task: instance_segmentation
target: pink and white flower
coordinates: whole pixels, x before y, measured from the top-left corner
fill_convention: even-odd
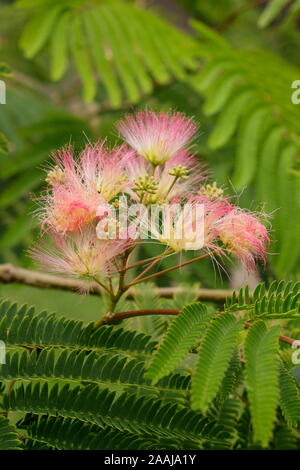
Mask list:
[[[163,167],[160,166],[156,168],[154,175],[158,182],[158,187],[155,202],[160,203],[165,203],[170,201],[175,198],[182,198],[194,192],[206,178],[207,173],[202,162],[195,157],[195,155],[189,153],[185,150],[182,150],[168,160]],[[187,177],[181,177],[175,178],[173,170],[180,167],[186,169]]]
[[[151,164],[142,157],[137,155],[131,159],[126,168],[129,183],[126,190],[134,200],[138,201],[139,197],[132,189],[134,182],[153,174],[153,178],[157,185],[155,193],[149,195],[143,199],[144,203],[152,204],[156,203],[161,204],[166,203],[175,198],[181,198],[197,191],[200,185],[207,178],[207,172],[202,162],[193,155],[183,149],[167,161],[164,165],[156,167],[154,172]],[[176,169],[181,169],[186,171],[186,176],[178,177],[174,175]]]
[[[95,278],[101,279],[106,277],[110,277],[117,273],[117,269],[115,261],[117,257],[125,251],[130,245],[129,240],[101,240],[97,238],[95,228],[92,226],[85,229],[74,233],[64,234],[52,232],[48,235],[52,244],[42,243],[40,247],[33,248],[30,252],[33,259],[37,261],[41,267],[47,271],[70,276],[72,277]]]
[[[97,217],[97,208],[111,200],[126,189],[128,183],[125,168],[127,164],[133,157],[133,151],[126,146],[118,147],[112,151],[108,151],[98,144],[94,146],[87,146],[76,160],[71,148],[64,149],[54,156],[56,166],[48,174],[47,180],[50,185],[50,190],[42,199],[44,206],[42,224],[61,232],[73,232],[79,230],[93,222]]]
[[[152,235],[163,243],[170,247],[176,252],[188,250],[198,250],[215,251],[220,252],[217,225],[220,220],[226,214],[233,210],[233,206],[226,200],[213,201],[205,196],[191,196],[183,205],[174,203],[169,206],[171,209],[170,216],[164,219],[164,222],[160,228],[156,227],[152,228]]]
[[[254,270],[256,267],[256,260],[260,260],[265,263],[268,244],[269,244],[269,237],[267,229],[260,221],[258,217],[254,214],[243,211],[239,208],[235,208],[220,220],[217,225],[218,234],[226,249],[237,257],[246,268]]]
[[[152,111],[142,111],[135,114],[126,116],[117,126],[120,133],[130,146],[153,165],[162,165],[179,151],[187,146],[196,132],[196,126],[194,122],[180,113],[156,113]]]
[[[51,247],[36,248],[31,251],[32,257],[40,262],[47,270],[76,277],[96,278],[111,277],[118,272],[118,257],[129,248],[143,240],[145,234],[151,233],[151,237],[169,248],[167,252],[178,252],[190,250],[201,250],[210,255],[232,253],[249,269],[254,269],[257,260],[265,261],[269,239],[268,230],[261,222],[258,214],[247,212],[233,205],[223,195],[223,189],[217,187],[216,183],[206,185],[207,171],[196,157],[189,152],[188,146],[196,131],[196,125],[192,120],[179,113],[159,113],[144,111],[124,118],[118,125],[118,130],[128,142],[111,150],[105,148],[103,144],[89,145],[76,158],[71,147],[62,149],[54,157],[54,167],[47,173],[48,190],[41,198],[41,217],[42,227],[52,241]],[[161,214],[149,223],[148,211],[155,206],[164,212],[163,225]],[[116,217],[125,214],[127,225]],[[115,197],[123,195],[123,202]]]

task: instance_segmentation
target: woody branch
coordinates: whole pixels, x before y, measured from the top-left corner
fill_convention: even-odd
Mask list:
[[[0,264],[0,283],[17,283],[40,288],[49,288],[68,291],[84,291],[88,290],[90,294],[95,295],[102,294],[103,290],[98,283],[66,278],[61,276],[56,276],[36,271],[18,267],[12,264]],[[232,294],[232,290],[228,289],[211,289],[201,288],[197,290],[196,295],[199,300],[217,302],[215,303],[220,303],[224,302],[226,298]],[[176,294],[187,290],[183,287],[156,287],[155,289],[157,296],[169,298],[172,297]],[[131,298],[135,289],[131,288],[128,291],[128,297]]]

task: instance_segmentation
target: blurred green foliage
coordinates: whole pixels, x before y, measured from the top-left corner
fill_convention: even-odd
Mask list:
[[[300,125],[300,106],[292,103],[293,82],[300,79],[299,47],[300,0],[71,0],[2,0],[0,4],[0,77],[6,86],[6,104],[0,104],[0,262],[33,268],[27,249],[39,240],[34,200],[44,191],[45,171],[55,150],[70,143],[79,152],[87,142],[106,138],[109,146],[119,142],[114,122],[135,109],[177,110],[195,118],[201,127],[194,151],[211,167],[211,176],[243,207],[270,213],[272,225],[272,243],[266,269],[260,268],[259,277],[267,284],[258,286],[253,295],[244,287],[218,309],[214,304],[193,304],[199,286],[215,288],[244,281],[238,267],[227,261],[223,267],[205,260],[159,278],[159,286],[183,284],[189,288],[170,299],[158,298],[153,284],[136,286],[130,299],[122,298],[115,312],[153,308],[185,309],[173,323],[168,316],[154,315],[129,318],[118,324],[93,331],[93,322],[108,312],[107,298],[12,284],[0,284],[0,297],[13,299],[0,305],[0,332],[8,346],[8,364],[1,368],[0,396],[2,410],[9,412],[9,421],[3,416],[0,421],[1,447],[35,449],[58,448],[161,449],[235,448],[299,449],[299,367],[292,367],[290,343],[277,341],[279,334],[300,338],[299,299],[300,259],[300,173],[299,169]],[[146,258],[157,254],[158,245],[142,245],[140,257]],[[146,383],[142,372],[152,362],[148,374],[157,384]],[[163,269],[175,264],[175,258],[161,260],[159,267]],[[249,319],[254,321],[248,332],[243,328]],[[20,431],[32,437],[20,442]],[[157,340],[162,346],[157,352]]]
[[[0,176],[1,180],[0,261],[31,267],[26,251],[37,237],[37,220],[31,215],[34,208],[33,195],[38,195],[43,189],[44,170],[52,152],[70,142],[79,151],[88,140],[106,138],[111,145],[117,142],[114,121],[136,108],[176,109],[194,117],[201,124],[196,150],[212,169],[212,178],[228,188],[228,193],[237,197],[242,206],[272,213],[272,244],[267,269],[260,274],[263,280],[278,278],[299,279],[300,244],[300,187],[299,182],[300,108],[291,102],[291,83],[300,77],[298,48],[299,40],[299,2],[224,0],[216,2],[181,0],[174,1],[76,0],[20,0],[15,2],[3,0],[0,7],[1,24],[0,37],[0,69],[7,87],[6,105],[0,105]],[[203,263],[169,275],[159,281],[164,286],[181,280],[187,283],[200,282],[203,286],[216,287],[228,283],[228,277],[219,266]],[[151,245],[143,247],[143,255],[151,257],[156,248]],[[23,287],[24,299],[31,295],[31,290]],[[228,264],[224,270],[230,274],[233,265]],[[166,268],[171,261],[166,260],[161,263]]]

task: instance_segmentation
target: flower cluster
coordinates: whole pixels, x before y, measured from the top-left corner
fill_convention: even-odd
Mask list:
[[[231,203],[215,183],[207,183],[207,170],[191,150],[191,144],[196,132],[195,122],[179,113],[158,113],[147,111],[129,115],[116,126],[126,143],[111,150],[102,143],[87,146],[77,158],[71,148],[64,148],[54,156],[54,164],[47,174],[48,189],[41,199],[40,215],[42,229],[52,238],[52,247],[32,250],[32,256],[49,270],[80,277],[97,278],[110,277],[119,272],[119,259],[141,241],[127,232],[117,230],[114,237],[100,237],[97,227],[100,223],[106,232],[110,231],[112,212],[119,209],[118,197],[125,197],[129,205],[140,204],[148,208],[154,204],[163,207],[175,205],[180,207],[175,216],[172,212],[164,226],[151,228],[152,236],[171,252],[180,252],[186,250],[203,250],[213,254],[232,253],[249,269],[253,269],[257,259],[264,261],[269,240],[267,229],[262,224],[258,215],[242,210]],[[202,208],[201,213],[194,210],[199,204]],[[185,205],[193,209],[186,212]]]

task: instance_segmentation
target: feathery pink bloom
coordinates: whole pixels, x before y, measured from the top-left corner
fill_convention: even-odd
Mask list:
[[[152,111],[142,111],[135,114],[126,116],[123,120],[118,123],[118,130],[129,145],[148,161],[155,165],[159,165],[163,164],[180,150],[187,146],[194,135],[196,131],[196,125],[192,120],[179,113],[156,113]]]
[[[203,167],[203,165],[194,155],[189,153],[185,150],[182,150],[169,159],[163,167],[157,167],[154,175],[158,182],[158,187],[156,197],[156,201],[159,203],[165,203],[175,198],[187,196],[188,194],[193,192],[198,188],[200,184],[206,177],[206,171]],[[180,166],[186,168],[188,174],[187,178],[179,178],[174,182],[174,177],[171,173],[173,168]]]
[[[182,150],[168,160],[164,165],[156,167],[153,177],[157,185],[157,189],[154,195],[149,195],[143,199],[144,203],[166,203],[175,198],[183,197],[189,194],[197,191],[201,183],[207,176],[207,172],[203,164],[194,155],[189,153],[185,150]],[[145,178],[153,173],[152,165],[142,157],[137,155],[130,160],[126,168],[129,183],[126,190],[134,200],[138,201],[139,199],[132,189],[134,182],[141,178]],[[180,177],[176,179],[172,172],[173,169],[180,166],[186,169],[188,177],[184,178]]]
[[[50,191],[42,198],[45,203],[45,210],[42,221],[45,226],[49,226],[61,232],[72,232],[81,229],[94,221],[97,217],[97,207],[112,199],[125,190],[128,185],[125,169],[126,165],[133,157],[133,151],[124,146],[118,147],[110,152],[99,145],[87,146],[76,160],[70,148],[61,150],[54,158],[56,165],[48,174],[47,180],[50,185]]]
[[[208,196],[204,195],[200,195],[196,196],[192,196],[189,201],[192,203],[202,204],[204,212],[203,222],[204,240],[204,249],[221,252],[220,247],[218,244],[218,224],[220,220],[234,209],[234,206],[229,203],[229,201],[224,198],[220,198],[216,200],[211,200]]]
[[[126,190],[129,184],[126,172],[126,168],[133,159],[135,155],[134,151],[128,148],[129,147],[125,144],[115,148],[109,152],[102,153],[99,164],[99,168],[96,177],[96,189],[105,200],[109,202],[118,195]]]
[[[203,248],[205,243],[203,230],[204,224],[204,216],[203,207],[195,203],[189,204],[187,203],[177,211],[174,211],[174,216],[171,212],[170,220],[166,220],[162,226],[162,234],[158,236],[158,239],[176,252],[180,252],[184,250],[199,250]]]
[[[153,172],[152,168],[150,163],[142,157],[136,154],[135,154],[134,158],[131,159],[126,166],[126,173],[129,181],[132,183],[140,177],[144,177]]]
[[[50,271],[78,277],[106,277],[116,274],[116,258],[133,244],[145,238],[123,226],[114,216],[122,212],[122,202],[114,200],[117,196],[126,194],[124,198],[134,210],[126,215],[129,223],[133,219],[133,228],[140,223],[143,234],[149,229],[146,219],[137,215],[143,216],[142,207],[132,207],[137,202],[148,211],[151,204],[157,204],[159,211],[165,206],[170,209],[169,216],[161,227],[161,216],[150,229],[153,238],[170,247],[176,252],[187,250],[203,250],[212,254],[234,253],[248,269],[254,269],[256,260],[265,261],[269,238],[267,229],[260,222],[256,214],[244,211],[233,205],[223,196],[223,191],[214,184],[201,186],[207,175],[201,163],[186,149],[196,130],[196,123],[179,113],[156,113],[147,110],[124,118],[117,126],[127,143],[108,151],[102,144],[88,145],[76,159],[72,148],[65,148],[54,156],[55,166],[48,172],[47,179],[49,190],[42,198],[42,225],[52,240],[52,247],[48,249],[32,249],[32,256]],[[197,210],[199,204],[203,209]]]
[[[206,196],[192,196],[182,205],[172,201],[171,210],[171,216],[165,219],[161,227],[152,227],[152,236],[173,249],[174,251],[179,252],[185,250],[198,250],[203,249],[208,250],[212,250],[220,252],[220,248],[218,244],[218,239],[217,222],[227,213],[232,210],[232,206],[225,200],[213,201],[209,200]]]
[[[118,271],[114,262],[115,258],[126,250],[130,244],[127,240],[100,240],[97,238],[95,228],[91,226],[82,231],[68,234],[62,234],[55,232],[49,233],[52,244],[49,246],[45,244],[38,248],[37,247],[30,250],[31,256],[47,271],[74,277],[93,278],[103,278],[114,275]]]
[[[245,212],[238,208],[235,208],[220,220],[217,226],[218,233],[221,240],[227,249],[237,257],[246,268],[254,270],[256,266],[255,262],[259,259],[265,263],[267,249],[269,242],[269,236],[266,228],[255,215],[247,212]]]

